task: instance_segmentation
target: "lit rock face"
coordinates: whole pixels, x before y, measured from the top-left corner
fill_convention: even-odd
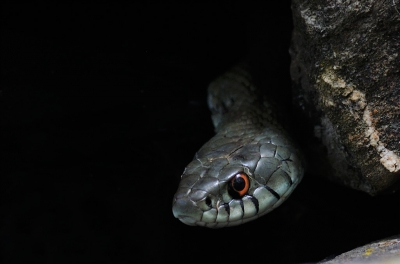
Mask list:
[[[329,178],[352,188],[364,191],[372,195],[385,191],[392,191],[400,178],[400,1],[318,0],[314,1],[300,0],[293,0],[292,5],[294,28],[290,52],[292,57],[291,74],[294,86],[296,103],[307,117],[311,117],[316,135],[324,146],[324,151],[327,155],[331,173],[324,173]]]

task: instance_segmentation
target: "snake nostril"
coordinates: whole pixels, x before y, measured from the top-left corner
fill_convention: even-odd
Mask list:
[[[210,207],[211,207],[211,205],[212,201],[211,201],[210,197],[207,197],[205,200],[206,205]]]

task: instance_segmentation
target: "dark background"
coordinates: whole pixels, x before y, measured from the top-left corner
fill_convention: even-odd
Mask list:
[[[338,254],[371,241],[400,233],[399,195],[373,197],[325,181],[316,175],[307,175],[288,201],[267,216],[239,227],[216,230],[186,226],[173,217],[171,207],[173,196],[184,168],[201,145],[214,134],[206,102],[206,89],[208,82],[250,53],[263,67],[268,84],[272,87],[290,93],[289,58],[288,52],[292,27],[290,1],[282,1],[272,4],[250,4],[245,1],[226,1],[217,3],[127,4],[104,3],[88,4],[2,4],[1,47],[1,196],[2,204],[1,247],[4,263],[35,261],[54,263],[82,261],[104,261],[112,263],[187,261],[252,261],[260,259],[266,263],[297,263],[315,261]]]

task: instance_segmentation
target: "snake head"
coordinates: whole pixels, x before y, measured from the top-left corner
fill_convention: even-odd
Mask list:
[[[239,225],[257,218],[269,212],[278,206],[290,195],[301,179],[303,172],[296,150],[290,147],[290,143],[272,128],[268,128],[263,131],[247,137],[224,134],[218,134],[201,148],[191,163],[186,167],[181,179],[178,189],[173,199],[173,215],[187,225],[195,225],[216,228]]]

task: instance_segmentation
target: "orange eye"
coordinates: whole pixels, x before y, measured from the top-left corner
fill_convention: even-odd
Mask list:
[[[246,194],[248,190],[250,185],[248,176],[244,173],[237,173],[231,180],[228,186],[228,190],[229,194],[235,199],[238,199],[242,197]]]

